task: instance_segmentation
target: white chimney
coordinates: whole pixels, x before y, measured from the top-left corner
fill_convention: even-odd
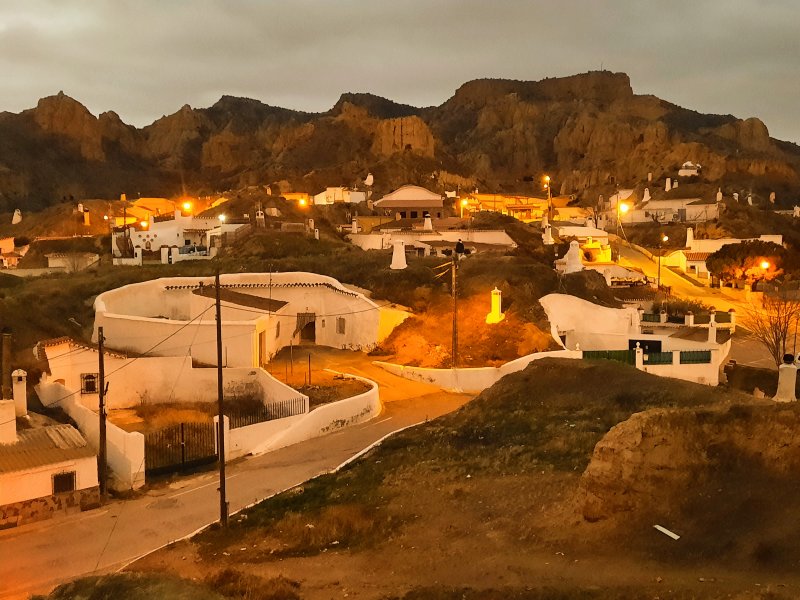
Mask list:
[[[401,270],[407,268],[406,256],[404,246],[404,241],[400,240],[396,240],[392,242],[393,248],[392,263],[391,261],[390,269],[397,270]]]
[[[432,224],[432,220],[429,213],[425,213],[423,228],[423,230],[430,231],[434,230],[433,229]]]
[[[693,233],[693,228],[689,227],[688,229],[687,227],[686,238],[686,247],[690,249],[692,249],[693,244],[694,240]]]
[[[27,391],[26,384],[27,374],[24,370],[18,369],[12,372],[12,378],[13,398],[15,406],[15,412],[16,416],[23,416],[27,415]]]

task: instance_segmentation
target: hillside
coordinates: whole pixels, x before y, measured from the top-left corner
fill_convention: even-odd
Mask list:
[[[40,100],[37,106],[18,114],[0,113],[0,212],[37,210],[70,195],[79,198],[116,198],[122,193],[171,197],[184,189],[196,193],[276,182],[281,188],[315,193],[329,185],[358,185],[368,171],[375,175],[375,192],[381,194],[408,182],[439,188],[474,187],[499,191],[539,193],[538,176],[548,171],[561,194],[583,194],[594,202],[598,193],[609,193],[616,184],[635,185],[652,173],[657,181],[673,174],[686,159],[703,164],[703,193],[746,186],[760,199],[775,191],[781,201],[800,189],[800,147],[772,139],[762,121],[723,115],[704,115],[651,96],[633,94],[628,75],[602,71],[540,81],[478,80],[463,84],[450,99],[437,107],[415,108],[369,94],[346,92],[328,112],[311,114],[266,105],[256,100],[224,96],[210,108],[185,107],[141,129],[126,124],[112,111],[94,117],[81,103],[61,93]]]
[[[754,403],[750,398],[719,389],[651,376],[629,367],[603,361],[542,360],[506,378],[455,413],[398,434],[340,472],[318,478],[243,512],[226,533],[213,529],[144,558],[130,567],[141,580],[159,580],[166,573],[202,582],[228,598],[299,598],[313,600],[347,596],[365,599],[413,599],[674,598],[795,598],[800,590],[796,569],[800,555],[792,541],[800,531],[799,503],[792,474],[800,453],[791,431],[800,418],[797,408]],[[656,523],[680,532],[677,542],[653,529]],[[265,593],[283,581],[284,595]],[[71,589],[88,589],[97,582],[90,579]]]

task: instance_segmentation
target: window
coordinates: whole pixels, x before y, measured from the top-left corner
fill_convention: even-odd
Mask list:
[[[92,373],[85,373],[81,375],[81,394],[94,394],[98,393],[98,381],[99,375]]]
[[[74,491],[76,486],[76,473],[74,472],[68,472],[56,474],[53,475],[53,494],[56,494]]]
[[[276,332],[275,336],[277,339],[280,335],[280,321],[277,321],[276,324]]]
[[[338,334],[345,334],[345,318],[341,317],[337,317],[336,324],[336,329]]]
[[[413,220],[414,219],[418,218],[418,211],[412,211],[410,212],[410,216]]]

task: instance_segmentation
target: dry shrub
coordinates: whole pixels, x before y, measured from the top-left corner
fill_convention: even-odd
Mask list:
[[[205,580],[206,585],[228,598],[239,600],[299,600],[301,596],[296,592],[299,588],[299,583],[280,576],[271,579],[267,579],[228,568],[216,573]]]
[[[290,555],[314,553],[331,546],[347,546],[370,538],[378,532],[373,511],[368,511],[366,507],[349,504],[331,506],[324,509],[315,517],[296,513],[288,513],[275,525],[274,529],[285,544],[281,553]]]

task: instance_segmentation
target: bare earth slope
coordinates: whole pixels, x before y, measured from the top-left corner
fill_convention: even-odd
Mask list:
[[[321,477],[237,516],[230,532],[210,531],[138,561],[131,568],[148,576],[161,571],[204,582],[231,598],[493,599],[498,598],[793,598],[800,593],[797,546],[799,501],[793,475],[798,456],[792,434],[799,417],[797,409],[754,403],[747,397],[704,386],[657,378],[621,365],[599,361],[544,360],[506,378],[459,411],[394,437],[339,474]],[[258,596],[259,589],[271,589],[277,576],[294,583],[289,596]],[[220,589],[221,580],[252,590],[250,596]],[[677,541],[653,529],[658,523],[681,534]]]

